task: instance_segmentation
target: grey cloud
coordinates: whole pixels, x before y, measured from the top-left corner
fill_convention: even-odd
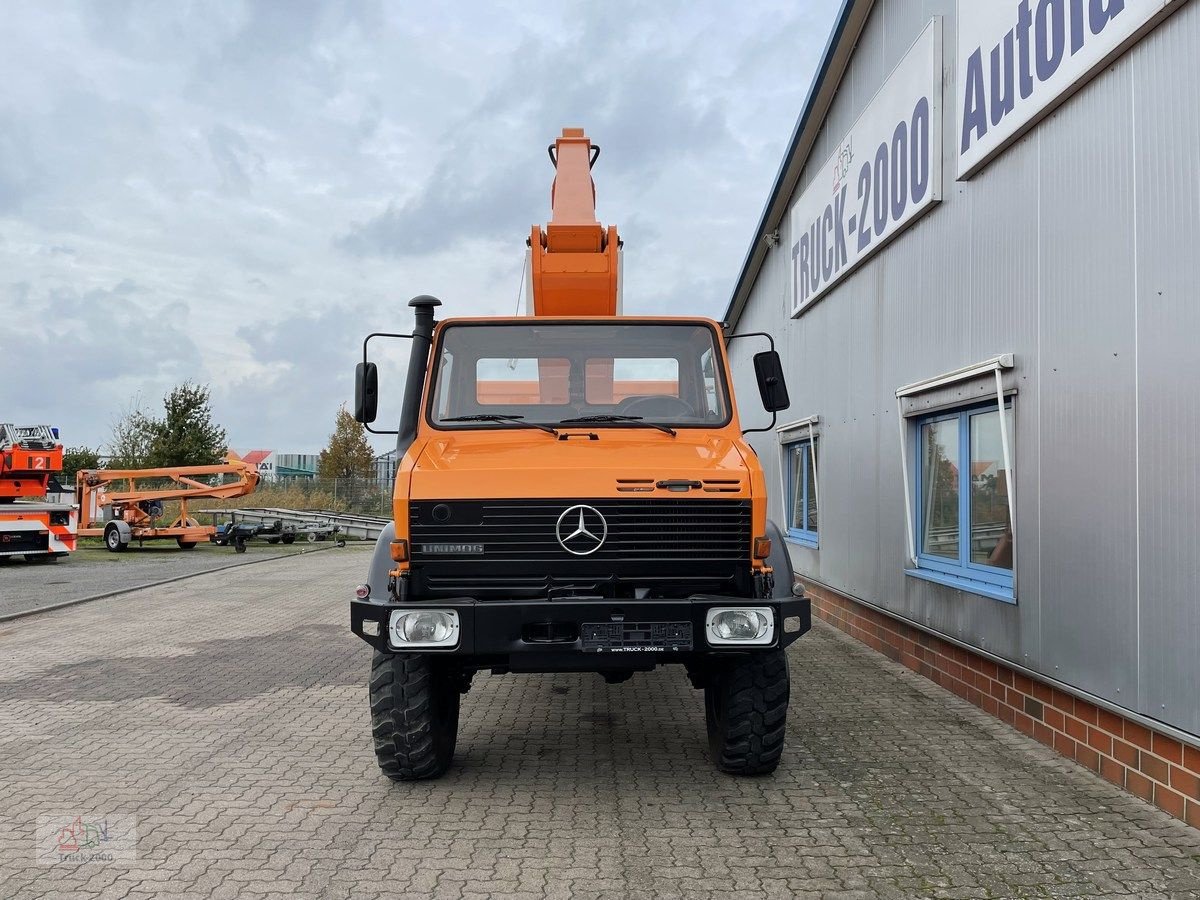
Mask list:
[[[264,327],[242,326],[236,336],[250,345],[258,362],[267,364],[267,373],[223,383],[214,391],[229,398],[225,405],[230,411],[226,425],[232,434],[264,434],[272,436],[279,449],[314,451],[320,449],[315,437],[332,430],[336,412],[353,392],[354,363],[360,357],[362,337],[378,325],[377,317],[361,306],[341,304],[317,313],[287,315]]]
[[[253,150],[242,134],[233,129],[223,125],[217,125],[209,131],[208,142],[213,162],[219,173],[225,190],[237,193],[247,192],[251,185],[251,174],[257,175],[261,173],[264,163],[262,156]]]
[[[0,288],[3,308],[22,313],[11,317],[6,329],[5,352],[0,355],[0,382],[3,386],[5,417],[14,421],[43,422],[61,426],[68,444],[102,442],[113,419],[134,394],[155,399],[175,384],[189,378],[203,378],[202,354],[189,333],[187,307],[177,303],[159,305],[133,282],[124,281],[108,289],[95,289],[80,293],[66,288],[42,292],[25,283],[12,283]]]
[[[661,40],[636,40],[646,29],[641,16],[623,16],[618,8],[587,6],[573,35],[559,42],[527,38],[512,52],[510,69],[492,81],[483,97],[460,117],[438,143],[441,160],[414,198],[391,202],[374,218],[355,223],[334,241],[337,247],[355,254],[405,257],[433,253],[470,239],[520,236],[529,225],[546,218],[551,169],[533,163],[563,125],[586,125],[591,137],[605,149],[597,175],[634,196],[682,161],[715,151],[731,141],[723,107],[689,83],[689,70],[696,63],[683,52],[664,45]],[[665,24],[678,10],[666,6],[656,14]],[[553,90],[539,91],[537,86],[552,78]]]
[[[720,313],[824,38],[833,3],[764,4],[573,2],[545,8],[465,2],[451,5],[275,0],[223,0],[197,5],[135,0],[16,5],[6,13],[0,78],[0,306],[6,313],[0,387],[6,416],[53,417],[73,443],[103,441],[113,414],[137,391],[151,403],[184,377],[211,384],[218,415],[236,444],[312,450],[324,444],[337,406],[348,399],[362,334],[408,321],[402,300],[425,289],[440,294],[455,315],[511,311],[528,228],[547,219],[552,172],[543,149],[564,125],[584,125],[605,150],[596,171],[601,219],[619,225],[626,240],[626,310]]]

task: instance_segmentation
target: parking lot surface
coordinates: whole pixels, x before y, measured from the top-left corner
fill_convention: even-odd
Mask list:
[[[203,543],[189,551],[182,551],[171,541],[148,542],[142,547],[133,546],[120,553],[109,552],[96,540],[80,541],[80,549],[66,558],[54,562],[30,563],[21,558],[0,558],[0,616],[19,613],[89,596],[155,583],[169,579],[260,560],[288,556],[318,548],[332,547],[329,543],[281,545],[270,545],[260,541],[249,542],[246,553],[237,554],[232,547]]]
[[[379,775],[371,748],[365,688],[370,651],[347,630],[347,596],[366,560],[361,554],[329,552],[231,570],[0,625],[0,883],[4,897],[296,896],[595,897],[858,897],[1191,896],[1200,891],[1200,833],[1110,786],[919,677],[820,625],[791,650],[792,708],[783,763],[774,777],[740,780],[716,774],[707,760],[701,696],[672,668],[611,687],[595,675],[480,676],[464,702],[457,761],[446,779],[395,785]],[[83,822],[136,821],[131,858],[61,862],[39,854],[38,819],[77,817]]]

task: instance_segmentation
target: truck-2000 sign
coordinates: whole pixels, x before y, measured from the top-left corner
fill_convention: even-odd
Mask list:
[[[935,16],[896,68],[790,211],[792,314],[797,315],[939,199],[941,192],[941,20]]]

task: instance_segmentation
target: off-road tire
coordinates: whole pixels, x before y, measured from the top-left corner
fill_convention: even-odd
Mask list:
[[[711,755],[717,768],[725,773],[737,775],[766,775],[776,770],[783,749],[789,696],[789,681],[787,657],[783,649],[752,653],[723,665],[712,673],[705,691],[706,721]]]
[[[374,746],[379,765],[384,774],[396,781],[413,781],[441,777],[451,765],[457,739],[460,694],[458,685],[441,661],[422,654],[390,654],[375,650],[372,663],[369,692]]]

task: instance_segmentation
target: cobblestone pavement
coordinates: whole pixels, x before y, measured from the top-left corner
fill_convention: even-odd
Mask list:
[[[792,648],[793,707],[783,765],[774,777],[741,781],[714,773],[706,757],[701,697],[671,668],[611,687],[595,676],[481,676],[465,701],[457,762],[445,780],[394,785],[379,775],[370,747],[365,690],[369,651],[347,632],[346,592],[358,579],[362,555],[322,553],[213,575],[0,625],[0,893],[5,897],[287,896],[840,897],[1195,896],[1200,890],[1200,833],[1135,800],[938,688],[821,625]],[[139,820],[135,861],[36,864],[35,831],[38,817],[65,814],[91,819],[132,815]]]

